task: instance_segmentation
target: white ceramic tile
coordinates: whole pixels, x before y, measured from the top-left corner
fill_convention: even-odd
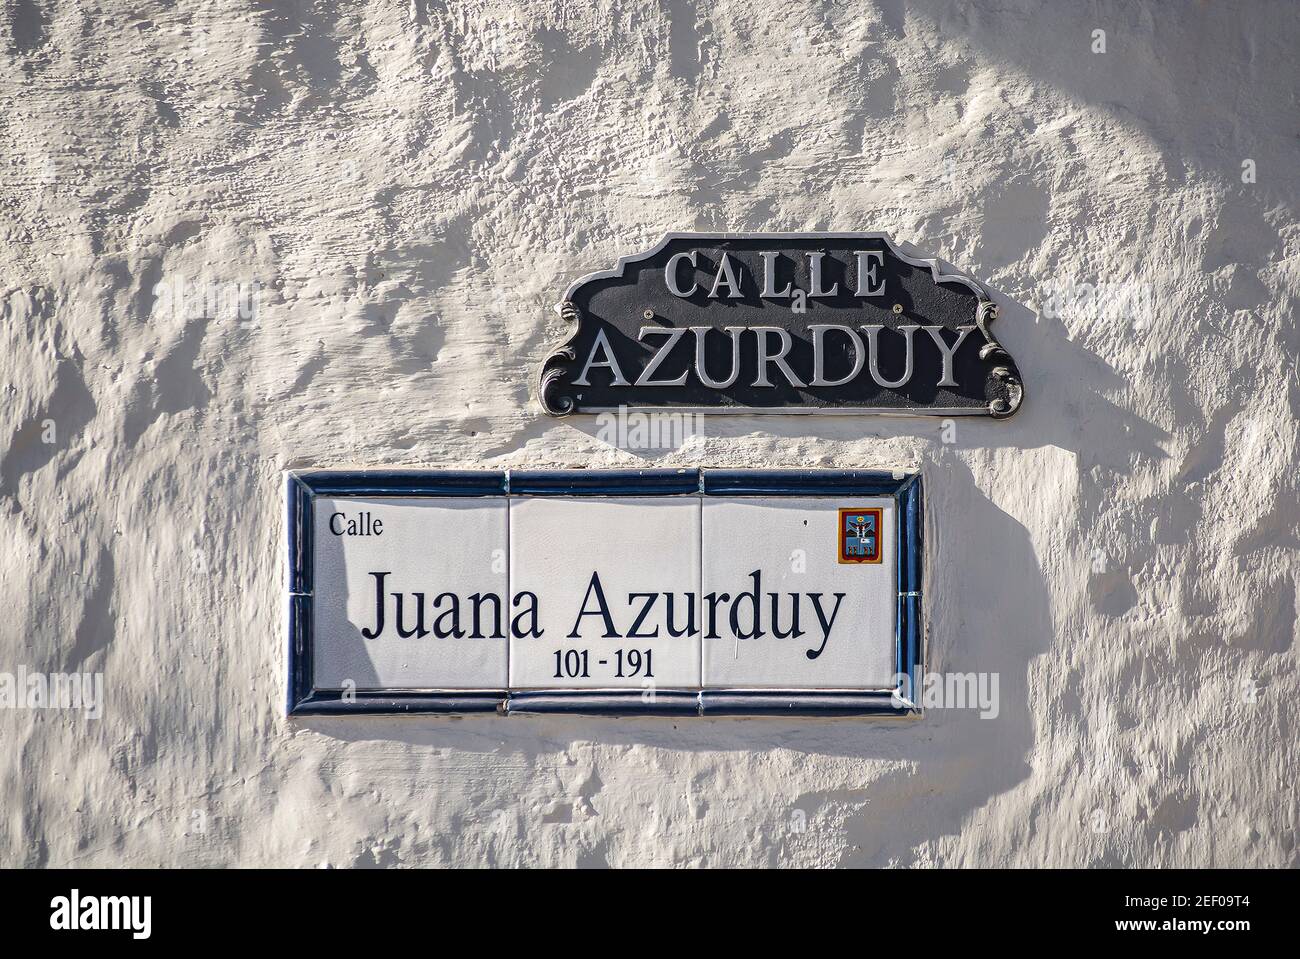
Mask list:
[[[896,572],[896,511],[891,498],[704,497],[702,524],[704,562],[701,613],[704,685],[708,687],[805,689],[810,688],[858,689],[891,687],[895,666]],[[874,563],[841,562],[839,552],[840,509],[881,510],[880,562]],[[741,638],[754,632],[754,572],[758,572],[759,637]],[[789,632],[794,628],[794,593],[798,598],[798,634],[779,639],[773,631]],[[776,594],[778,621],[773,621],[772,594]],[[710,593],[719,596],[716,605],[709,600]],[[818,617],[819,607],[829,631]]]
[[[512,688],[644,688],[648,677],[657,689],[698,688],[700,673],[698,615],[700,499],[688,497],[514,497],[510,504],[511,590],[517,599],[524,590],[536,594],[540,637],[511,635],[510,674]],[[606,624],[592,579],[597,577],[610,622]],[[672,596],[672,626],[684,635],[669,635],[668,594]]]
[[[315,577],[313,599],[315,681],[318,688],[338,689],[349,679],[360,689],[504,689],[507,677],[508,634],[507,506],[505,497],[345,498],[315,500],[314,523]],[[423,603],[425,635],[399,636],[395,593],[401,594],[404,629],[418,632],[421,625],[417,613]],[[372,535],[334,535],[350,520],[363,524],[369,518]],[[383,578],[383,629],[377,611],[377,583]],[[501,604],[500,627],[496,629],[494,604],[484,597],[495,594]],[[474,594],[479,594],[479,638],[474,638]],[[382,523],[379,535],[373,535],[373,522]]]

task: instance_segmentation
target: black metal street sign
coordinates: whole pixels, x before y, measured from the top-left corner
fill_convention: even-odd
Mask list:
[[[592,274],[574,283],[556,309],[573,327],[567,340],[544,361],[537,393],[545,411],[555,416],[618,409],[668,408],[696,412],[849,413],[1008,417],[1020,407],[1024,391],[1016,364],[990,330],[998,308],[977,280],[901,250],[884,234],[672,234],[644,254],[621,258],[614,270]]]

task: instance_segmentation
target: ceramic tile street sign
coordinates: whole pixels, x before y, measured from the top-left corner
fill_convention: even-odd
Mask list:
[[[545,412],[557,415],[618,409],[668,408],[708,412],[791,412],[1010,416],[1022,405],[1023,389],[1017,365],[991,331],[998,309],[981,283],[936,261],[903,251],[885,233],[850,234],[671,234],[647,253],[621,258],[614,269],[584,277],[569,288],[557,309],[571,327],[566,341],[543,362],[537,393]]]
[[[294,714],[412,711],[747,713],[816,711],[901,715],[913,710],[898,694],[920,667],[921,509],[919,476],[861,471],[738,471],[681,469],[636,471],[386,472],[299,471],[288,475],[289,709]]]
[[[537,598],[537,630],[520,631],[510,639],[510,686],[514,689],[595,688],[618,689],[668,688],[697,689],[700,681],[700,632],[697,625],[700,566],[700,509],[698,496],[608,497],[512,496],[510,511],[510,568],[512,589]]]
[[[505,687],[507,662],[506,601],[507,501],[505,497],[319,497],[314,505],[315,587],[312,596],[314,622],[319,635],[329,639],[317,646],[313,677],[320,686],[366,690],[393,688],[491,689]]]
[[[703,599],[703,686],[788,689],[794,676],[802,686],[861,690],[891,687],[895,673],[896,561],[896,509],[892,498],[828,499],[821,497],[708,497],[702,503]],[[847,516],[853,535],[842,534],[841,519]],[[868,521],[877,525],[870,533],[865,530]],[[853,559],[843,559],[847,547]]]

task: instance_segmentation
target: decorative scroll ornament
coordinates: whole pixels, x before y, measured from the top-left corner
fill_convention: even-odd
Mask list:
[[[576,411],[576,403],[573,396],[564,392],[565,366],[561,365],[563,361],[575,361],[576,355],[573,348],[569,345],[579,332],[580,318],[578,309],[572,302],[566,301],[557,306],[557,311],[570,327],[569,335],[563,344],[552,352],[543,365],[538,395],[544,410],[552,416],[562,416]]]
[[[886,234],[674,234],[643,254],[621,258],[613,270],[592,274],[574,283],[556,309],[569,327],[564,341],[542,363],[537,393],[544,412],[556,416],[621,408],[744,413],[863,413],[905,415],[1013,415],[1023,402],[1023,385],[1015,362],[990,329],[998,308],[982,285],[965,274],[947,271],[938,261],[902,251]]]

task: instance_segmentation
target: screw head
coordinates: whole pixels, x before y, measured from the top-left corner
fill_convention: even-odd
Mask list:
[[[654,318],[654,311],[650,309],[645,309],[643,312],[643,318],[646,320],[650,320]]]
[[[897,315],[901,315],[904,309],[901,303],[895,303],[892,308],[892,312]]]

